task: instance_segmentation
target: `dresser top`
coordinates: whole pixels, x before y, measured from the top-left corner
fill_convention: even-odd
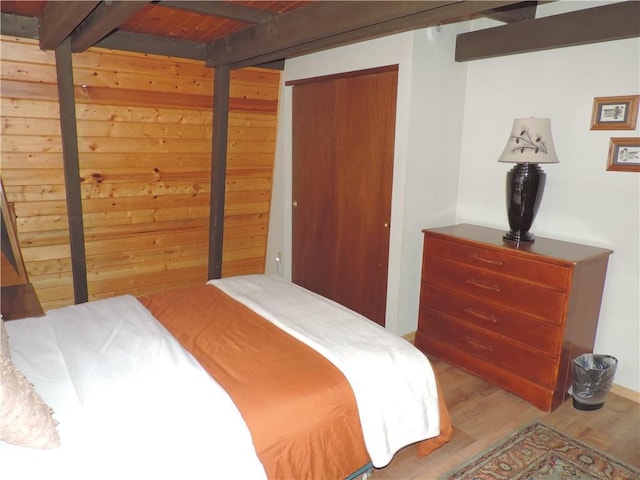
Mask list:
[[[502,230],[468,224],[458,224],[444,227],[423,229],[424,233],[437,236],[455,237],[462,241],[470,241],[484,244],[488,246],[511,249],[515,252],[524,252],[535,256],[539,255],[556,258],[572,262],[579,262],[611,254],[612,250],[596,247],[540,237],[536,237],[533,243],[517,243],[503,240],[503,236],[507,230]]]

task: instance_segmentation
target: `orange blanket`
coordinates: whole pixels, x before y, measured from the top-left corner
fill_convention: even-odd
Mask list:
[[[336,367],[315,351],[292,337],[213,286],[202,286],[150,295],[139,299],[151,312],[201,364],[231,396],[251,431],[255,449],[269,478],[344,478],[369,461],[361,431],[355,398],[348,382]],[[418,444],[418,454],[423,455],[449,440],[450,433]],[[441,431],[450,424],[448,413],[441,396]]]

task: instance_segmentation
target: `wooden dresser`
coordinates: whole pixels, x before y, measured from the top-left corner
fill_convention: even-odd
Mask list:
[[[416,346],[426,353],[469,371],[527,400],[543,411],[551,411],[567,399],[572,373],[571,362],[576,356],[593,350],[608,260],[611,250],[537,237],[534,243],[516,245],[502,240],[503,231],[466,224],[425,230],[419,321],[415,340]]]

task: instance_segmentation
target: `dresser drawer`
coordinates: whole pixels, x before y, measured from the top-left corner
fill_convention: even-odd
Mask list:
[[[497,250],[469,245],[462,243],[426,236],[425,241],[425,247],[431,255],[436,255],[491,271],[524,279],[563,291],[567,289],[570,271],[568,267],[514,254],[507,253]]]
[[[553,388],[531,381],[529,378],[490,362],[483,361],[477,357],[470,355],[443,342],[435,341],[430,337],[416,331],[415,342],[416,346],[430,357],[434,357],[445,360],[449,364],[470,372],[501,388],[525,399],[542,411],[549,412],[553,406]]]
[[[434,312],[421,310],[420,315],[420,332],[425,335],[475,357],[512,371],[524,376],[534,382],[547,386],[553,386],[556,378],[556,360],[521,347],[504,338],[442,316]]]
[[[420,302],[421,308],[437,312],[446,317],[455,319],[463,323],[472,324],[500,335],[522,343],[552,358],[556,358],[560,352],[562,336],[562,331],[561,327],[535,319],[521,313],[482,301],[474,297],[463,295],[429,285],[423,283]],[[422,331],[420,324],[418,329]]]
[[[515,310],[524,311],[531,315],[557,325],[561,325],[564,317],[566,294],[562,292],[526,282],[510,277],[431,255],[427,255],[424,260],[423,281],[429,284],[455,290],[460,293],[472,296],[491,303],[496,303]]]

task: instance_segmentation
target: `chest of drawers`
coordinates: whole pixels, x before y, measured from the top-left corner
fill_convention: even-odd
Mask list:
[[[424,230],[424,245],[418,328],[416,334],[416,346],[425,352],[471,372],[529,401],[541,410],[551,411],[567,399],[572,374],[571,360],[581,354],[593,351],[595,337],[610,250],[537,237],[534,243],[516,245],[502,240],[503,231],[461,223],[453,226]]]

